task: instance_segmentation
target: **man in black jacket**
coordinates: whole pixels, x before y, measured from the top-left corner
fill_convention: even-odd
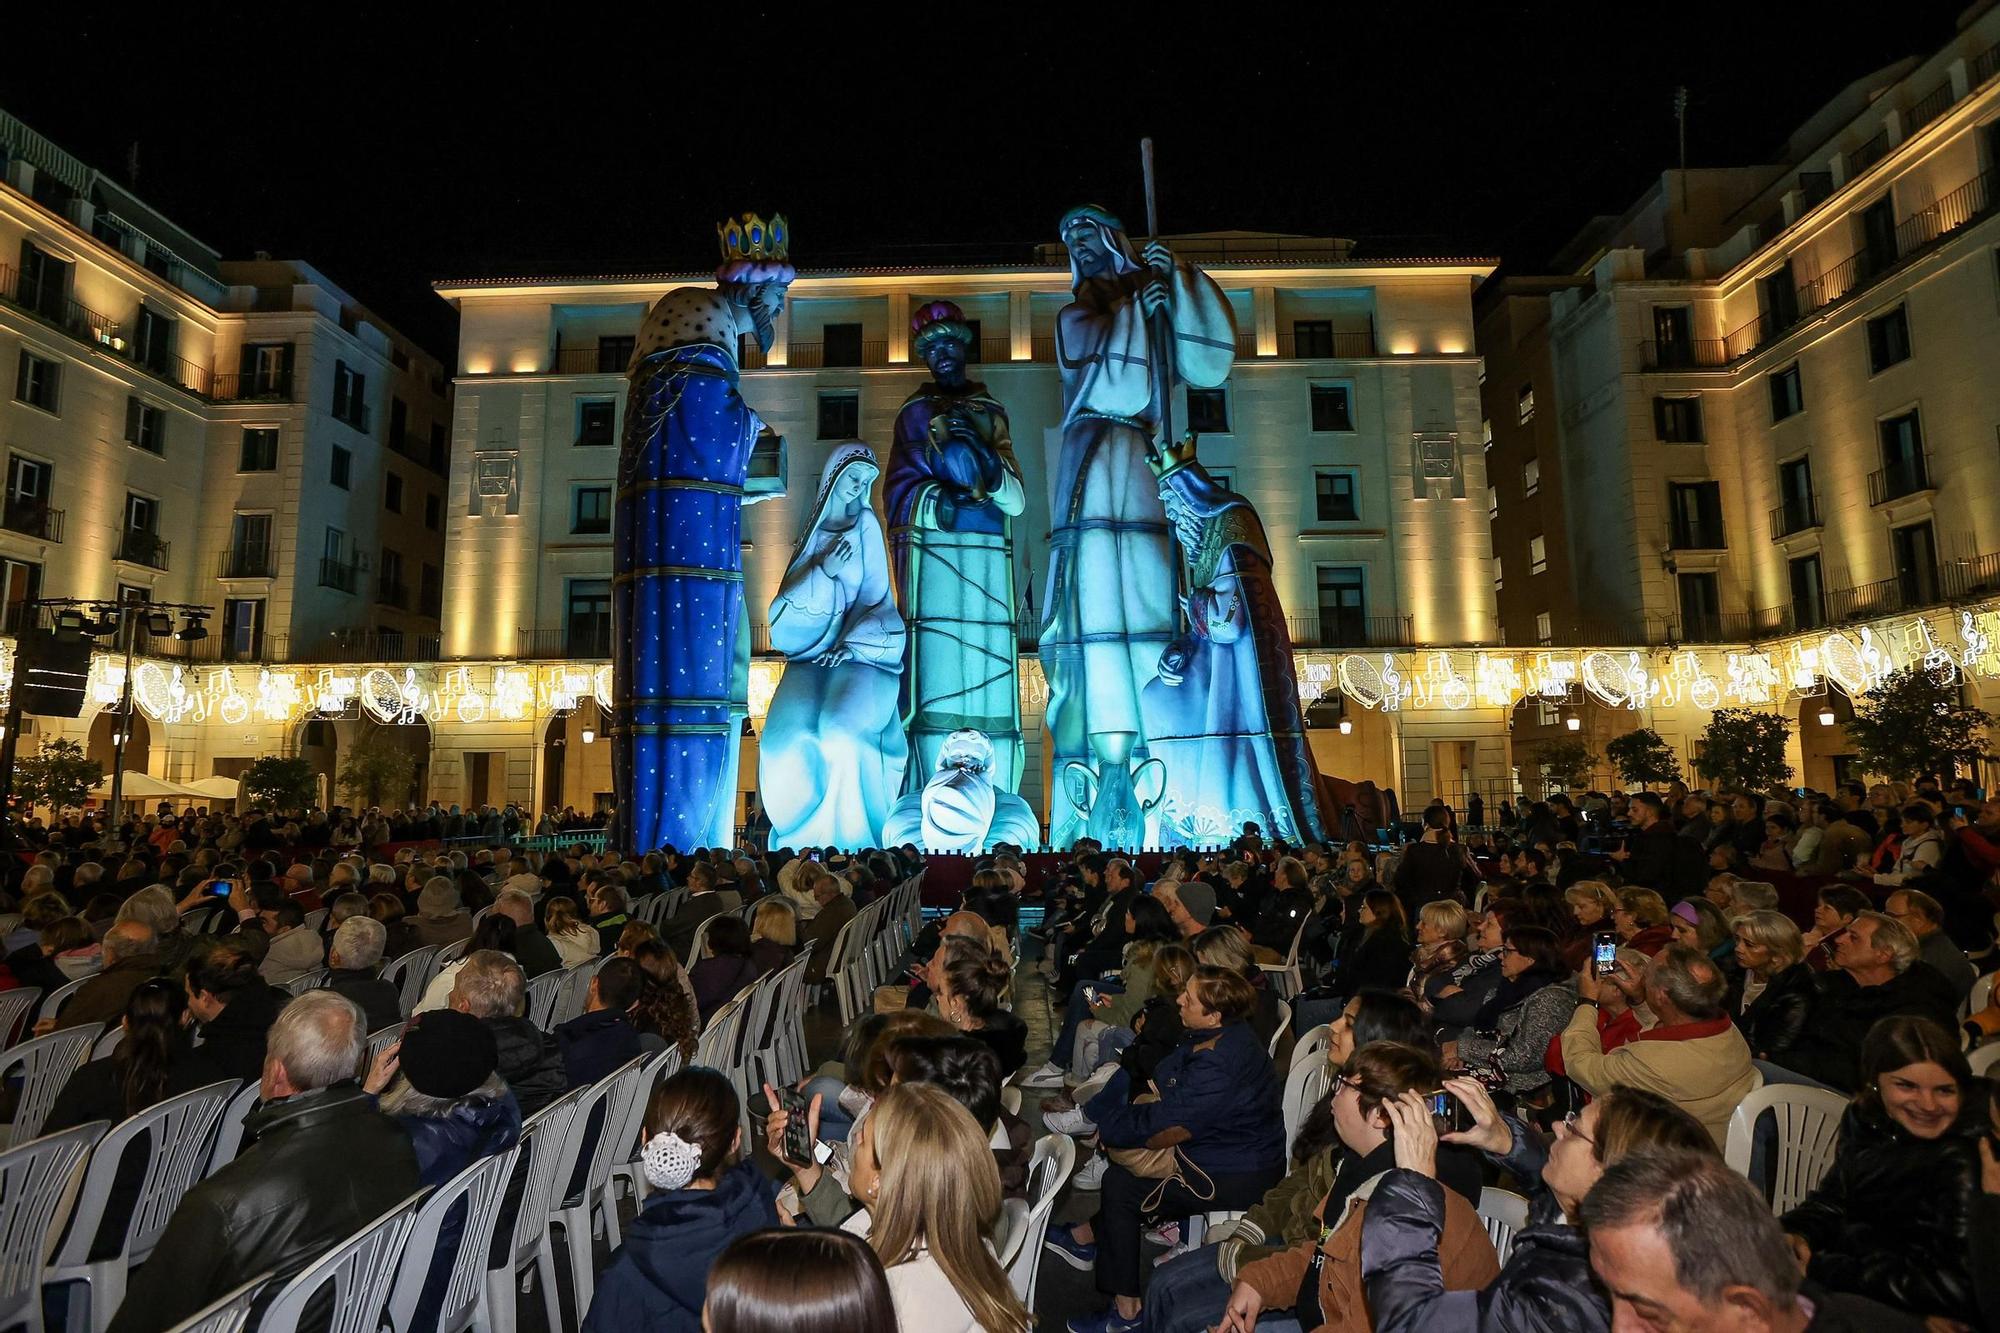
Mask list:
[[[1864,910],[1835,938],[1833,960],[1837,970],[1821,975],[1811,1021],[1784,1060],[1782,1067],[1847,1093],[1855,1091],[1862,1041],[1877,1020],[1895,1014],[1917,1014],[1930,1018],[1948,1032],[1955,1030],[1957,1001],[1949,982],[1920,958],[1920,947],[1911,932],[1892,917]]]
[[[569,1086],[561,1054],[554,1038],[533,1026],[523,1015],[526,981],[518,962],[497,950],[481,950],[470,954],[456,976],[449,1001],[450,1008],[478,1017],[494,1035],[499,1058],[498,1071],[514,1094],[525,1118],[558,1098]]]
[[[328,955],[329,974],[326,987],[348,998],[362,1010],[367,1032],[372,1033],[401,1024],[400,987],[379,976],[379,966],[388,936],[383,924],[365,915],[350,917],[336,929]]]
[[[393,1119],[381,1113],[354,1077],[366,1050],[363,1017],[350,1000],[321,989],[295,999],[272,1027],[261,1077],[261,1102],[245,1123],[256,1142],[184,1196],[150,1258],[134,1275],[125,1300],[110,1323],[111,1333],[140,1333],[170,1327],[250,1278],[267,1271],[284,1280],[419,1189],[419,1174],[411,1141]]]
[[[1655,793],[1641,792],[1631,798],[1630,811],[1634,827],[1624,846],[1609,853],[1609,858],[1620,863],[1625,883],[1653,889],[1669,900],[1698,894],[1703,890],[1709,873],[1705,857],[1696,841],[1677,835],[1667,817],[1663,800]]]

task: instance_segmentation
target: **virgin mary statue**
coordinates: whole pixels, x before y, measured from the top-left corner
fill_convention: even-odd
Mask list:
[[[825,465],[814,509],[769,611],[771,643],[788,661],[766,717],[759,762],[761,796],[772,823],[770,846],[860,848],[880,846],[882,829],[901,788],[909,751],[898,704],[906,632],[892,595],[884,533],[869,496],[881,469],[866,444],[838,447]]]

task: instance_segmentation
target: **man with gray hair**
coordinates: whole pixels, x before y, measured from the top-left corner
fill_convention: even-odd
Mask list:
[[[1726,915],[1732,918],[1761,910],[1779,910],[1779,895],[1776,885],[1767,882],[1743,880],[1738,880],[1731,887],[1731,899]]]
[[[1884,904],[1884,913],[1905,926],[1918,942],[1920,959],[1937,971],[1949,982],[1959,1003],[1965,1003],[1977,978],[1977,969],[1966,954],[1944,929],[1945,910],[1936,898],[1918,889],[1900,888],[1889,894]]]
[[[1865,1298],[1813,1288],[1802,1299],[1800,1270],[1777,1220],[1757,1188],[1717,1158],[1694,1153],[1649,1151],[1629,1154],[1607,1169],[1582,1201],[1578,1223],[1588,1237],[1592,1269],[1611,1301],[1611,1328],[1673,1329],[1680,1333],[1840,1333],[1922,1327],[1921,1322]]]
[[[329,951],[327,988],[346,997],[362,1010],[368,1032],[373,1033],[402,1023],[399,987],[377,975],[387,939],[386,926],[365,914],[347,917],[334,932]]]
[[[111,1333],[144,1333],[169,1327],[256,1275],[268,1272],[283,1281],[417,1190],[420,1176],[410,1139],[394,1120],[380,1112],[358,1082],[366,1047],[362,1014],[349,1000],[322,989],[292,1000],[271,1028],[261,1078],[261,1101],[244,1122],[253,1141],[238,1157],[187,1191],[148,1262],[135,1271],[126,1297],[110,1324]]]
[[[1895,1014],[1916,1014],[1933,1019],[1947,1032],[1956,1031],[1958,1001],[1949,981],[1920,959],[1920,946],[1910,930],[1894,918],[1874,911],[1862,911],[1833,940],[1833,970],[1816,977],[1816,995],[1810,1023],[1783,1060],[1784,1070],[1851,1095],[1856,1090],[1861,1047],[1868,1032],[1879,1019]]]
[[[516,889],[505,889],[497,896],[492,907],[492,911],[513,921],[516,925],[514,954],[528,980],[563,967],[560,954],[536,921],[535,900],[528,894]]]
[[[526,984],[524,974],[515,960],[496,950],[482,950],[471,953],[457,972],[448,1002],[451,1009],[477,1017],[493,1033],[499,1058],[498,1070],[513,1092],[525,1118],[559,1097],[568,1087],[567,1074],[556,1039],[533,1026],[523,1014]]]
[[[36,1023],[37,1033],[93,1023],[116,1025],[122,1018],[132,993],[139,985],[161,974],[157,935],[152,927],[137,919],[116,922],[103,938],[103,969],[77,989],[56,1017]]]
[[[1726,1140],[1729,1120],[1737,1104],[1757,1085],[1748,1044],[1726,1014],[1726,983],[1715,963],[1699,950],[1677,945],[1664,947],[1649,965],[1641,982],[1622,966],[1611,978],[1600,978],[1587,966],[1577,979],[1580,1002],[1560,1040],[1566,1075],[1582,1090],[1596,1097],[1615,1087],[1637,1088],[1657,1093],[1683,1108],[1709,1131],[1719,1150]],[[1650,1010],[1656,1021],[1637,1039],[1606,1053],[1598,1023],[1598,1006],[1606,986],[1613,984]]]

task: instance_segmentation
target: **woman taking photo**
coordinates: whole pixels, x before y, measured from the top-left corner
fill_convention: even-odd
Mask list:
[[[1743,972],[1740,993],[1730,1012],[1755,1059],[1781,1065],[1808,1025],[1817,993],[1811,969],[1803,962],[1805,947],[1800,931],[1790,918],[1775,910],[1758,910],[1736,918],[1733,931],[1736,960]]]
[[[897,1318],[881,1262],[864,1242],[842,1231],[784,1229],[764,1230],[740,1238],[725,1251],[707,1275],[706,1301],[695,1326],[709,1333],[874,1333],[894,1327]]]
[[[1551,1082],[1544,1060],[1551,1040],[1562,1031],[1579,1001],[1568,980],[1555,936],[1541,926],[1518,926],[1506,931],[1499,964],[1502,980],[1463,1036],[1445,1050],[1446,1066],[1472,1071],[1477,1076],[1518,1096],[1537,1093]]]
[[[742,1153],[738,1097],[728,1078],[713,1070],[691,1067],[662,1082],[652,1093],[644,1114],[640,1156],[650,1191],[601,1278],[582,1328],[588,1333],[645,1329],[648,1333],[698,1333],[703,1327],[704,1296],[714,1299],[710,1265],[741,1236],[778,1225],[774,1185]]]
[[[1806,1276],[1829,1289],[1869,1297],[1921,1318],[1941,1317],[1976,1324],[1979,1318],[1966,1256],[1981,1163],[1977,1145],[1986,1128],[1986,1111],[1957,1039],[1929,1019],[1898,1014],[1878,1021],[1864,1040],[1860,1064],[1861,1088],[1841,1123],[1833,1164],[1810,1196],[1780,1219]]]
[[[1149,1213],[1180,1216],[1212,1210],[1246,1209],[1257,1203],[1285,1172],[1283,1127],[1273,1063],[1248,1022],[1256,1004],[1252,986],[1236,971],[1203,965],[1181,995],[1182,1044],[1156,1068],[1157,1101],[1135,1103],[1129,1076],[1123,1069],[1083,1108],[1107,1149],[1173,1149],[1173,1177],[1141,1176],[1116,1159],[1103,1172],[1099,1212],[1092,1221],[1049,1230],[1046,1246],[1074,1267],[1095,1269],[1097,1288],[1114,1299],[1103,1313],[1071,1323],[1072,1329],[1121,1331],[1136,1326],[1141,1314],[1141,1219]]]
[[[1587,1240],[1574,1224],[1582,1200],[1606,1169],[1634,1151],[1682,1151],[1714,1156],[1713,1141],[1699,1122],[1657,1093],[1615,1087],[1570,1119],[1558,1122],[1554,1142],[1549,1145],[1517,1118],[1502,1115],[1476,1079],[1446,1079],[1443,1088],[1472,1115],[1473,1129],[1439,1135],[1425,1097],[1413,1090],[1388,1103],[1396,1168],[1382,1178],[1369,1199],[1363,1222],[1362,1277],[1372,1317],[1381,1328],[1477,1328],[1482,1333],[1537,1333],[1555,1327],[1570,1333],[1597,1333],[1611,1328],[1611,1311],[1591,1273]],[[1446,1223],[1447,1195],[1436,1178],[1439,1141],[1476,1148],[1520,1184],[1530,1203],[1529,1225],[1516,1233],[1510,1258],[1495,1279],[1480,1290],[1445,1291],[1437,1259]]]

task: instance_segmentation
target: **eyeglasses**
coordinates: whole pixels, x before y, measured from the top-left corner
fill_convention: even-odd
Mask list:
[[[1595,1140],[1579,1128],[1580,1120],[1580,1112],[1569,1112],[1560,1123],[1561,1127],[1567,1134],[1572,1135],[1595,1148]]]

